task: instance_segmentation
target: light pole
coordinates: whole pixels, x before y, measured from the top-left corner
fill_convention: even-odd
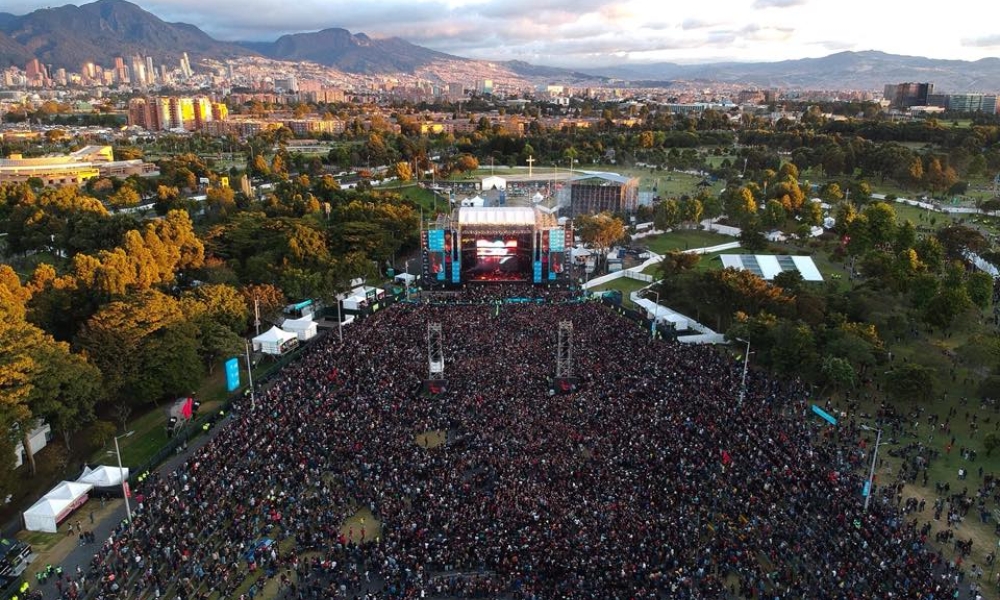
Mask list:
[[[877,427],[877,435],[875,444],[868,478],[866,482],[864,509],[863,508],[864,514],[868,512],[871,497],[874,491],[873,488],[873,482],[876,465],[878,450],[881,440],[882,429]],[[870,432],[873,428],[862,423],[861,428]]]
[[[746,349],[744,358],[744,362],[739,397],[739,404],[742,405],[746,394],[746,382],[748,371],[748,364],[750,353],[750,341],[739,338],[735,338],[739,341],[746,343]]]
[[[410,298],[410,292],[409,269],[409,265],[413,258],[405,260],[405,269],[406,277],[404,281],[404,285],[406,286],[406,299],[409,300]]]
[[[255,410],[256,407],[254,387],[252,377],[252,366],[250,354],[250,340],[245,339],[246,360],[247,364],[249,389],[251,401],[251,410]]]
[[[651,328],[651,338],[655,338],[656,323],[658,315],[659,303],[660,295],[658,291],[653,291],[656,299],[655,303],[656,303],[653,313]]]
[[[122,488],[123,496],[125,502],[127,518],[130,530],[132,527],[132,520],[127,479],[122,464],[119,443],[119,438],[128,438],[136,432],[132,430],[124,434],[114,437],[114,442]]]
[[[336,297],[337,301],[338,329],[338,333],[339,341],[343,343],[342,326],[343,322],[341,312],[341,305],[342,301],[340,297],[340,293],[338,293]]]

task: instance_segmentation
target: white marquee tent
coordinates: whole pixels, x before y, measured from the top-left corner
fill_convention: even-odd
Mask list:
[[[312,319],[312,315],[308,315],[301,318],[293,320],[285,320],[281,327],[288,332],[295,334],[300,341],[306,341],[317,336],[317,323]]]
[[[88,466],[85,467],[83,472],[77,480],[78,483],[88,484],[96,488],[108,488],[121,486],[123,477],[127,481],[129,474],[129,470],[126,466],[122,468],[102,465],[92,469]]]
[[[72,513],[77,508],[87,501],[92,485],[76,482],[62,481],[31,507],[23,513],[25,528],[30,531],[41,531],[53,533],[58,532],[58,524]]]
[[[275,326],[269,330],[253,338],[253,345],[255,350],[259,350],[265,354],[280,355],[289,350],[292,346],[291,342],[298,339],[295,333],[287,332]]]

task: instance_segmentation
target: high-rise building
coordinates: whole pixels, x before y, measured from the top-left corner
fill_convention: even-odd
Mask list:
[[[39,60],[36,58],[29,61],[26,65],[25,69],[27,78],[30,83],[42,83],[47,78],[45,68]]]
[[[191,68],[189,59],[188,54],[185,52],[183,52],[180,61],[180,69],[182,74],[185,79],[187,79],[191,77],[193,73]]]
[[[115,57],[115,67],[114,72],[116,81],[120,84],[129,82],[130,80],[128,69],[125,63],[124,57]]]
[[[156,70],[151,56],[147,56],[145,59],[145,68],[147,80],[147,85],[151,85],[156,83]]]
[[[907,82],[898,84],[886,84],[884,91],[884,98],[890,102],[891,107],[899,109],[904,109],[916,106],[927,106],[928,96],[933,94],[933,83],[915,83]]]
[[[951,111],[972,113],[973,112],[981,112],[994,115],[997,111],[997,96],[977,93],[964,93],[962,94],[948,94],[947,107]]]

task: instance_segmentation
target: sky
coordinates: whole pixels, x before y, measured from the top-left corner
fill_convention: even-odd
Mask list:
[[[754,62],[825,56],[840,51],[878,50],[890,53],[946,59],[974,60],[1000,55],[1000,37],[984,0],[952,0],[927,11],[918,3],[893,0],[359,0],[135,0],[136,4],[167,21],[192,23],[219,40],[272,41],[283,34],[339,27],[375,38],[398,36],[414,44],[464,57],[488,60],[523,60],[534,64],[578,68],[636,63],[669,62],[688,64],[736,60]],[[59,4],[41,0],[4,0],[1,11],[19,14]]]

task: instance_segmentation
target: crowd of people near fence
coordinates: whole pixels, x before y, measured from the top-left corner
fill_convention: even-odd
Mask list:
[[[831,427],[811,414],[806,386],[751,371],[740,403],[742,365],[716,349],[652,339],[648,331],[596,302],[491,303],[479,291],[472,302],[399,304],[355,324],[342,342],[326,335],[270,381],[218,426],[217,434],[174,471],[152,474],[135,487],[133,523],[123,523],[101,547],[79,590],[87,597],[178,598],[252,598],[268,580],[277,582],[280,598],[332,598],[687,599],[740,598],[826,599],[955,598],[962,568],[925,544],[927,527],[880,493],[865,512],[862,491],[867,454],[860,429]],[[579,381],[572,394],[552,394],[559,322],[573,322],[572,373]],[[427,324],[441,323],[447,385],[438,396],[419,393],[428,368]],[[444,436],[442,445],[416,443],[430,431]]]

